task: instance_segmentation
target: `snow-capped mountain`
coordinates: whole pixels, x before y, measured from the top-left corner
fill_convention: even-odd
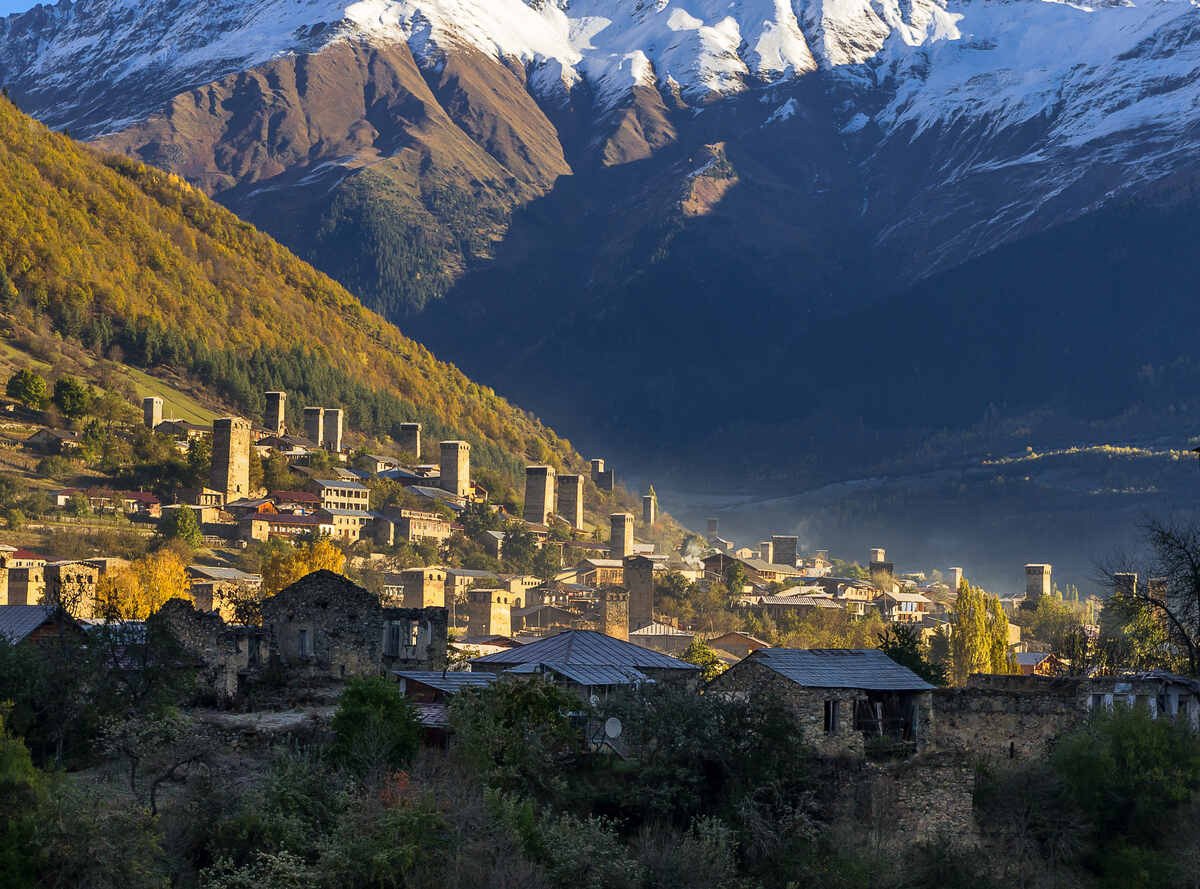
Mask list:
[[[870,327],[871,310],[994,253],[1106,212],[1094,249],[1104,257],[1127,255],[1112,215],[1128,204],[1171,205],[1189,196],[1200,176],[1200,9],[1186,0],[677,0],[67,0],[0,20],[0,82],[23,108],[51,124],[185,176],[404,323],[446,355],[569,430],[573,407],[585,402],[621,432],[636,428],[660,442],[710,423],[713,400],[726,399],[731,437],[751,420],[761,432],[805,419],[813,406],[776,389],[805,379],[804,359],[831,343],[812,332],[841,322]],[[1047,320],[1110,317],[1094,309],[1126,304],[1095,284],[1076,292],[1066,271],[1043,296],[1055,305]],[[994,366],[956,369],[966,380],[979,373],[979,403],[960,406],[952,425],[1019,406],[984,382]],[[1000,318],[971,328],[970,337],[1005,337],[1015,369],[1030,364],[1030,341]],[[860,433],[874,383],[861,381],[825,409],[859,412],[838,428]],[[937,374],[921,363],[947,346],[936,341],[917,349],[904,371],[927,385]],[[753,332],[748,352],[729,352],[730,326]],[[857,367],[861,343],[821,360]],[[943,286],[922,303],[925,318],[950,298]],[[586,338],[598,357],[578,367],[575,346]],[[727,355],[728,365],[702,368],[695,355]],[[1015,306],[1039,283],[1033,274],[1010,297]],[[1100,339],[1125,332],[1075,324]],[[1042,348],[1087,350],[1049,338]],[[655,359],[629,365],[630,349]]]

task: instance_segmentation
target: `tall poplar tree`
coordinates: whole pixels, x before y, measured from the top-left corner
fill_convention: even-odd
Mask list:
[[[959,588],[954,608],[954,623],[950,641],[952,676],[954,684],[962,685],[970,675],[977,673],[1011,673],[1016,671],[1015,660],[1008,650],[1007,633],[1008,622],[998,598],[963,580]]]

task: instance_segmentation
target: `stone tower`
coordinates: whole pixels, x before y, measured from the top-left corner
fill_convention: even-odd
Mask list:
[[[772,541],[763,541],[758,544],[758,551],[760,560],[769,564],[774,564],[774,549]]]
[[[468,498],[471,492],[470,471],[470,444],[464,441],[441,441],[440,446],[440,487],[457,497]]]
[[[442,568],[436,567],[418,567],[400,571],[401,583],[403,590],[403,607],[413,608],[436,607],[446,607],[445,592],[446,571]]]
[[[523,517],[526,522],[544,525],[548,523],[549,516],[555,509],[555,469],[548,465],[529,465],[526,470]]]
[[[610,559],[621,559],[633,553],[633,527],[634,519],[631,513],[613,513],[610,517]]]
[[[324,408],[316,406],[304,407],[303,416],[304,436],[320,447],[324,440]]]
[[[963,569],[960,567],[950,567],[946,581],[950,589],[951,594],[956,594],[962,582],[963,576]]]
[[[1043,596],[1050,596],[1052,592],[1052,564],[1027,564],[1025,568],[1026,580],[1026,599],[1031,605]]]
[[[468,632],[471,637],[483,637],[495,635],[506,636],[511,635],[511,593],[505,589],[469,589],[467,593],[466,613],[468,621]]]
[[[556,503],[555,512],[570,524],[573,529],[580,530],[584,525],[584,514],[583,477],[576,474],[558,475],[556,482]]]
[[[711,517],[706,520],[707,532],[707,538],[710,540],[719,536],[719,521],[716,517]]]
[[[147,427],[152,430],[163,422],[163,411],[164,403],[162,398],[155,396],[148,396],[143,399],[142,405],[144,422]]]
[[[419,461],[421,456],[421,423],[409,422],[399,424],[397,443],[400,450],[407,455],[411,455],[415,461]]]
[[[654,620],[653,613],[655,588],[654,571],[654,561],[644,556],[635,555],[624,558],[624,582],[629,594],[628,615],[629,629],[636,630],[649,625]]]
[[[774,559],[774,563],[794,568],[797,564],[798,552],[798,537],[786,535],[772,535],[772,552]]]
[[[593,482],[599,490],[611,492],[615,487],[615,472],[611,469],[606,469],[606,461],[602,458],[595,458],[590,460],[591,474]]]
[[[274,435],[281,436],[286,433],[286,417],[285,413],[286,403],[286,393],[282,391],[267,391],[265,395],[266,406],[265,417],[265,428]]]
[[[886,549],[877,547],[869,549],[869,562],[873,563],[876,562],[886,562]]]
[[[652,526],[657,522],[658,506],[657,495],[652,484],[651,484],[646,494],[642,496],[643,525]]]
[[[339,408],[324,408],[322,413],[323,437],[320,443],[324,448],[332,453],[341,453],[343,441],[344,411]]]
[[[251,423],[243,418],[226,417],[214,420],[213,429],[211,487],[224,492],[226,503],[249,496],[249,464],[251,444]]]
[[[599,594],[599,631],[608,636],[628,642],[630,623],[630,595],[622,589],[617,587],[608,587],[601,590]]]

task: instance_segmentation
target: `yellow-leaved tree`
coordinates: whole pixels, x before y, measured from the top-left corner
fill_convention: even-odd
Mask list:
[[[299,544],[290,549],[272,551],[266,560],[262,570],[264,593],[272,595],[305,576],[319,570],[328,570],[340,573],[345,566],[346,556],[337,546],[327,539],[322,538],[311,542]]]
[[[189,598],[189,583],[183,559],[171,549],[165,548],[135,560],[125,567],[105,574],[98,584],[97,597],[99,611],[110,619],[144,620],[172,598]]]

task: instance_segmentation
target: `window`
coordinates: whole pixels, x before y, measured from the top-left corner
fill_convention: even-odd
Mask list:
[[[835,700],[826,700],[824,703],[824,729],[826,734],[836,734],[839,729],[839,701]]]
[[[298,636],[298,649],[300,657],[307,657],[311,656],[311,643],[309,629],[299,629]]]
[[[387,629],[387,634],[385,646],[385,654],[393,657],[399,654],[401,645],[400,626],[398,622],[389,622]]]

